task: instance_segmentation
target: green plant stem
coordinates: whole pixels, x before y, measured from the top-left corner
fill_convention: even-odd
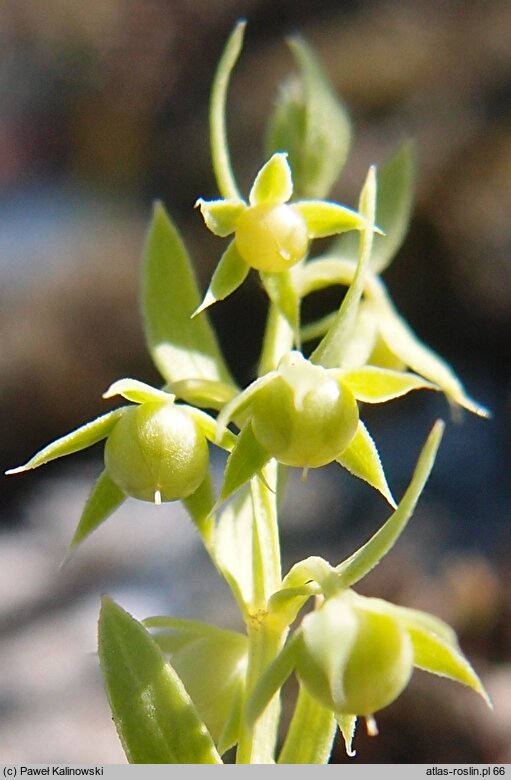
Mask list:
[[[332,711],[322,706],[311,697],[304,688],[300,687],[296,705],[287,736],[278,759],[278,764],[324,764],[328,763],[336,730],[336,721]]]
[[[272,460],[265,468],[263,473],[264,481],[257,478],[252,480],[253,525],[253,553],[252,566],[253,588],[253,603],[250,607],[247,628],[249,651],[245,696],[247,701],[265,669],[276,657],[284,644],[288,629],[267,610],[270,597],[282,585],[281,562],[277,509],[277,464]],[[240,764],[275,764],[274,754],[280,714],[280,702],[278,693],[270,703],[253,727],[243,718],[236,760]],[[282,356],[292,348],[293,331],[274,305],[270,304],[259,370],[259,376],[274,369]]]
[[[270,304],[268,313],[261,357],[259,365],[258,375],[262,376],[270,371],[276,369],[281,358],[292,349],[294,335],[292,329],[287,321],[278,310],[274,304]]]

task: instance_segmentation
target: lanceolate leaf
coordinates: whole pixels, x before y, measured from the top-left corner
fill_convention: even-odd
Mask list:
[[[409,486],[397,508],[384,525],[360,548],[351,556],[336,567],[344,586],[349,587],[361,579],[376,566],[381,559],[392,547],[404,529],[414,510],[418,499],[430,474],[443,433],[444,427],[442,421],[437,421],[430,434],[422,450]]]
[[[70,433],[49,444],[35,455],[24,465],[8,470],[6,474],[20,473],[38,467],[58,458],[83,450],[107,437],[118,420],[124,412],[126,407],[110,412],[90,422]]]
[[[99,655],[107,692],[115,723],[129,762],[144,764],[222,764],[209,733],[197,713],[180,679],[145,628],[120,607],[108,598],[104,598],[99,623]]]
[[[70,553],[118,508],[127,497],[124,493],[113,481],[105,469],[102,473],[95,484],[88,498],[84,508],[77,528],[70,544]]]
[[[371,166],[367,175],[359,200],[359,211],[365,221],[359,240],[359,255],[355,274],[334,321],[325,336],[310,356],[311,361],[327,368],[339,366],[343,367],[345,357],[348,353],[351,339],[355,328],[360,302],[364,288],[367,267],[370,260],[374,234],[374,227],[376,196],[376,170]]]
[[[359,420],[356,435],[347,448],[337,457],[337,462],[357,477],[365,481],[381,493],[395,509],[396,504],[389,488],[376,446],[364,424]]]
[[[146,243],[143,286],[143,308],[146,338],[153,360],[164,378],[168,383],[191,378],[200,378],[234,384],[220,351],[216,338],[205,316],[190,319],[200,302],[197,284],[189,258],[181,238],[161,204],[156,204]]]
[[[278,759],[278,764],[327,764],[330,757],[336,729],[336,722],[333,712],[320,704],[300,685],[297,701],[285,741]]]
[[[253,553],[252,546],[253,513],[250,487],[246,486],[218,513],[215,534],[215,550],[216,562],[228,583],[243,614],[246,614],[247,607],[253,599],[252,563]]]
[[[416,157],[414,144],[408,141],[401,145],[396,152],[381,168],[378,179],[378,198],[375,223],[384,231],[384,236],[375,236],[371,260],[371,267],[374,273],[381,273],[392,262],[403,242],[408,228],[413,202],[413,195],[416,164]],[[356,256],[357,246],[355,236],[346,233],[333,243],[329,253],[339,253],[346,256]]]
[[[231,73],[241,51],[246,23],[240,20],[236,25],[227,42],[218,65],[213,82],[210,104],[210,128],[211,148],[213,167],[219,190],[223,198],[241,199],[232,169],[227,138],[226,121],[225,113],[227,94]]]
[[[346,161],[351,139],[351,128],[347,113],[309,46],[301,38],[294,38],[288,43],[300,69],[301,85],[293,81],[282,91],[270,123],[268,135],[268,152],[287,151],[293,174],[294,198],[324,198],[338,177]]]

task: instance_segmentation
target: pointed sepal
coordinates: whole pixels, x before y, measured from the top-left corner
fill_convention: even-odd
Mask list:
[[[21,473],[38,467],[58,458],[83,450],[106,438],[110,433],[120,417],[124,412],[126,408],[120,408],[101,416],[46,446],[32,457],[26,464],[6,471],[6,474]]]
[[[108,399],[119,395],[130,401],[138,404],[149,403],[164,403],[173,402],[176,397],[172,394],[158,389],[138,380],[127,378],[115,381],[103,395],[103,398]]]
[[[258,474],[271,457],[269,453],[260,445],[253,432],[251,422],[248,421],[238,436],[234,447],[227,460],[223,481],[217,505],[227,500],[253,477]]]
[[[338,375],[350,389],[358,400],[367,403],[380,403],[392,400],[418,389],[431,389],[438,390],[439,388],[418,375],[407,372],[402,372],[371,366],[367,366],[342,372]]]
[[[78,545],[103,523],[126,499],[126,495],[114,482],[106,470],[104,470],[94,485],[83,510],[80,520],[70,544],[66,559],[72,554]]]
[[[222,256],[214,272],[208,289],[202,302],[192,314],[192,318],[194,318],[206,309],[217,302],[226,298],[239,288],[249,273],[250,267],[241,256],[234,241],[232,241]]]
[[[337,462],[355,476],[365,481],[381,493],[392,507],[396,509],[396,503],[389,488],[379,454],[375,444],[365,425],[359,420],[356,434],[346,449],[336,458]]]
[[[290,166],[287,160],[287,153],[275,153],[263,166],[258,173],[255,179],[249,195],[249,201],[252,206],[264,204],[278,204],[287,202],[291,197],[293,193],[293,184]]]
[[[195,205],[200,208],[201,213],[205,223],[209,230],[215,235],[221,237],[226,237],[234,232],[238,220],[247,207],[244,201],[236,199],[221,199],[210,201],[198,199]]]
[[[364,226],[364,218],[356,211],[335,203],[321,200],[300,201],[292,205],[293,210],[297,211],[303,218],[307,226],[308,234],[310,239],[325,237],[353,230],[361,230]]]

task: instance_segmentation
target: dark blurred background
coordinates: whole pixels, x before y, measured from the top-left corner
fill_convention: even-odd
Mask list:
[[[88,0],[0,0],[0,471],[20,463],[46,443],[105,410],[100,394],[119,376],[132,376],[157,384],[160,380],[145,351],[138,304],[141,250],[153,199],[162,199],[186,237],[203,289],[221,253],[221,242],[207,234],[193,205],[197,197],[216,197],[209,155],[207,112],[212,73],[233,23],[243,15],[248,21],[245,45],[230,91],[230,136],[236,172],[246,189],[263,160],[262,137],[280,80],[295,68],[284,39],[297,31],[311,43],[352,115],[356,142],[333,197],[354,206],[368,165],[382,163],[404,138],[416,138],[419,157],[416,207],[408,238],[385,278],[396,303],[418,334],[452,364],[473,397],[493,410],[490,422],[465,415],[461,423],[450,422],[427,492],[402,543],[362,586],[363,591],[429,610],[451,621],[496,703],[493,716],[469,692],[419,674],[401,699],[380,715],[381,737],[356,740],[361,762],[511,761],[511,616],[509,434],[509,345],[511,310],[511,6],[507,0],[385,1],[229,0]],[[0,755],[4,761],[123,761],[103,699],[93,653],[98,594],[108,589],[139,617],[162,610],[208,618],[214,608],[226,624],[235,619],[183,515],[173,506],[164,510],[177,518],[171,525],[150,507],[127,503],[62,572],[56,572],[91,479],[101,470],[101,448],[22,477],[1,478],[0,595]],[[311,475],[286,504],[282,530],[287,563],[314,552],[338,561],[384,520],[388,512],[380,498],[333,466]],[[418,394],[366,412],[397,496],[405,488],[422,442],[437,415],[450,419],[444,400]],[[211,315],[236,377],[244,384],[253,379],[266,305],[254,278]],[[309,301],[308,314],[320,314],[330,299]],[[196,563],[193,584],[186,583],[191,561]]]

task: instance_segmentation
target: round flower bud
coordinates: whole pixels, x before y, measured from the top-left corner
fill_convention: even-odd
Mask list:
[[[303,632],[297,665],[297,672],[304,686],[315,699],[336,713],[369,716],[394,701],[407,685],[413,670],[414,653],[410,637],[400,622],[388,614],[349,602],[343,595],[327,600],[319,610],[307,616],[303,623]]]
[[[207,440],[185,408],[171,403],[143,403],[128,409],[119,420],[107,440],[105,448],[105,462],[107,470],[112,479],[127,495],[146,501],[170,501],[188,497],[199,487],[207,473],[209,458]]]
[[[316,468],[332,462],[350,443],[356,432],[359,419],[358,407],[352,392],[329,375],[325,369],[311,364],[301,357],[295,364],[286,366],[282,372],[255,394],[252,406],[252,423],[254,434],[261,445],[273,456],[283,464],[303,468]]]
[[[248,208],[240,217],[236,226],[235,240],[239,252],[248,265],[262,272],[282,272],[303,259],[307,252],[309,243],[307,227],[303,217],[286,204],[260,204]]]

